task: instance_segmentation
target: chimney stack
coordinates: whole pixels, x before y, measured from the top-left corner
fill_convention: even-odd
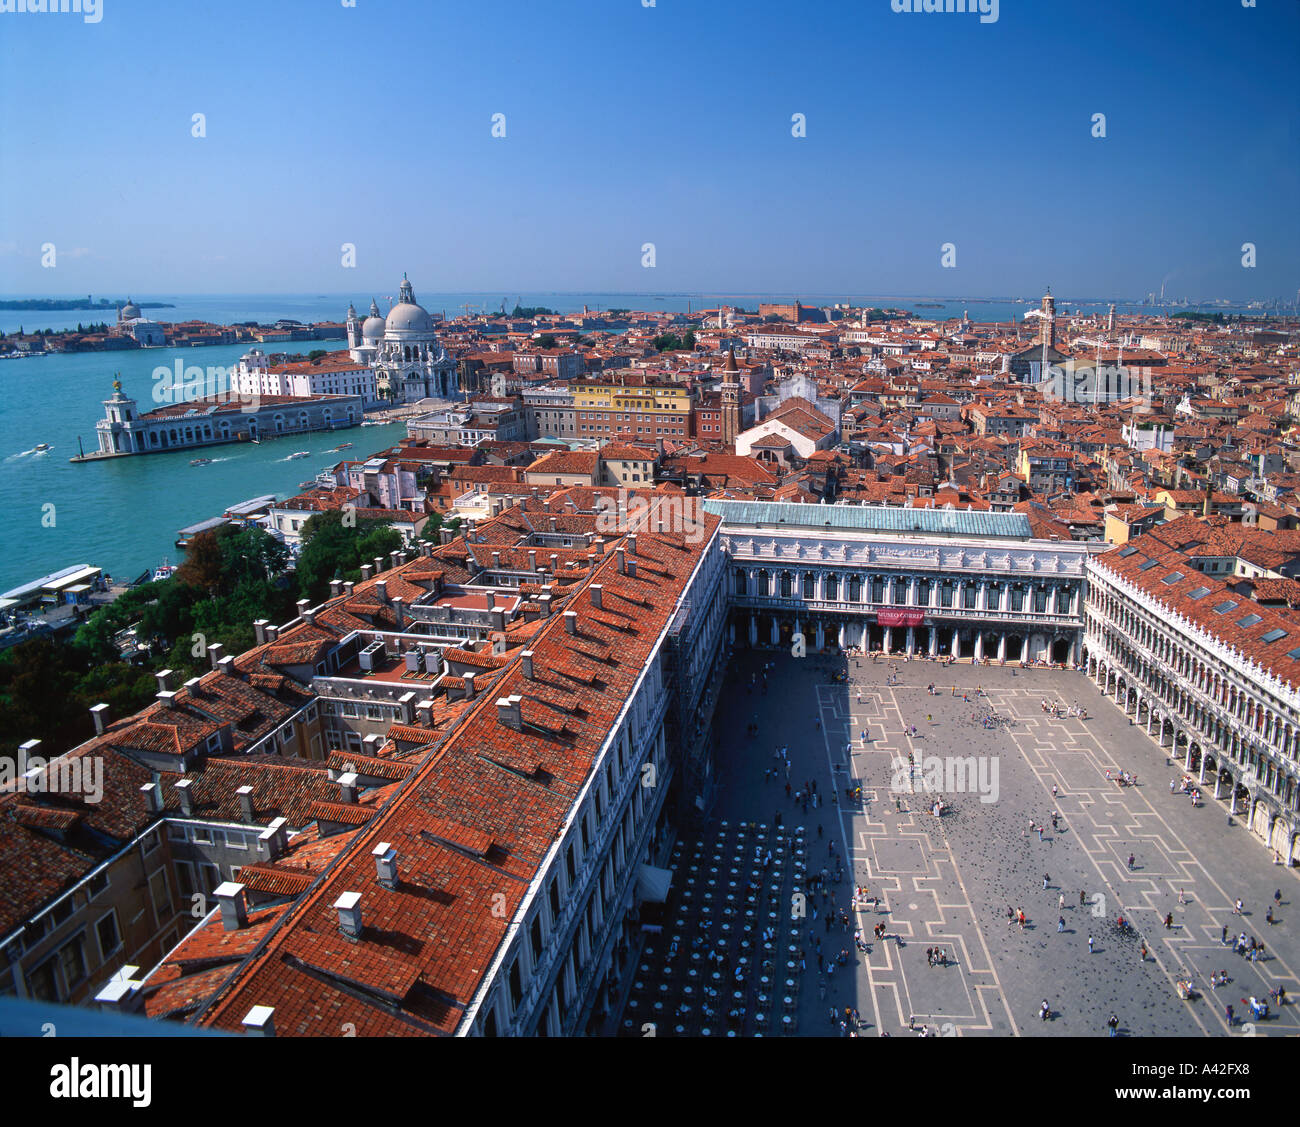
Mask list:
[[[527,554],[528,560],[528,567],[530,572],[536,572],[537,568],[537,554],[535,550],[529,550]]]
[[[349,597],[353,595],[355,585],[353,581],[344,581],[343,586],[344,595]]]
[[[169,690],[156,693],[156,698],[161,702],[164,707],[170,709],[175,708],[175,702],[176,692]]]
[[[378,556],[373,559],[374,567],[374,574],[377,576],[385,572],[385,561],[383,556]]]
[[[248,922],[245,884],[227,881],[222,883],[213,891],[213,895],[218,901],[224,930],[229,931],[238,930],[246,927]]]
[[[196,697],[201,695],[201,679],[197,677],[188,679],[184,684],[183,688],[188,691],[191,697]]]
[[[552,553],[550,556],[550,570],[552,574],[558,573],[558,554]]]
[[[497,698],[498,718],[501,723],[510,728],[517,731],[522,727],[522,718],[521,707],[522,697],[518,695]]]
[[[219,642],[214,642],[207,646],[210,661],[211,669],[216,669],[220,660],[224,653],[224,646]]]
[[[380,579],[375,581],[375,590],[380,601],[383,602],[388,602],[387,589],[387,580]]]
[[[361,894],[357,892],[345,892],[332,904],[338,913],[340,929],[344,936],[351,941],[359,940],[363,930],[361,904]]]
[[[275,1033],[273,1021],[274,1007],[258,1005],[251,1008],[243,1019],[241,1023],[247,1034],[251,1036],[274,1037]]]
[[[377,845],[372,851],[372,855],[375,859],[377,881],[382,887],[395,890],[398,886],[397,853],[390,843],[385,842]]]
[[[163,803],[160,784],[155,781],[143,785],[138,789],[145,797],[146,805],[150,813],[157,814],[161,813],[163,809]]]
[[[274,643],[278,640],[279,626],[273,624],[266,626],[266,635],[268,644]]]
[[[173,785],[179,793],[179,799],[183,816],[193,817],[193,801],[190,791],[194,781],[187,778],[182,778]]]
[[[578,616],[576,611],[567,609],[564,613],[564,620],[566,632],[576,636],[578,632],[577,627],[577,622]]]
[[[523,676],[529,680],[534,680],[534,653],[531,649],[523,651],[521,655]]]
[[[464,674],[462,679],[465,687],[465,699],[470,700],[474,699],[475,691],[475,673],[472,671]]]
[[[628,554],[633,556],[637,554],[637,538],[635,532],[626,536],[627,550]]]
[[[404,600],[400,597],[395,596],[392,600],[394,615],[396,626],[400,629],[404,623]]]
[[[218,667],[222,673],[232,677],[238,675],[235,666],[235,659],[232,655],[221,658]]]
[[[105,703],[99,703],[89,709],[91,714],[95,729],[96,735],[102,735],[105,730],[107,719],[108,705]]]
[[[235,790],[239,799],[243,821],[247,824],[255,824],[254,812],[252,798],[254,788],[250,785],[244,785]]]
[[[159,692],[167,691],[171,689],[171,679],[173,675],[173,670],[169,668],[155,673]]]
[[[339,776],[335,781],[339,785],[341,794],[340,801],[346,804],[357,804],[358,776],[356,772],[350,771]]]
[[[343,580],[335,578],[330,581],[330,592],[331,598],[336,598],[342,595],[342,588]]]
[[[420,701],[416,706],[417,719],[419,723],[427,727],[432,727],[433,723],[433,713],[435,706],[434,700],[429,698]]]
[[[397,550],[390,553],[391,567],[395,569],[405,562],[404,557],[404,551]]]
[[[370,564],[362,564],[360,567],[361,581],[367,581],[373,577],[373,566]]]
[[[621,545],[616,551],[617,566],[620,574],[626,574],[626,563],[625,550]]]
[[[296,606],[297,613],[299,618],[305,619],[310,606],[310,600],[304,598],[297,601]]]
[[[545,592],[538,596],[537,601],[541,610],[541,614],[543,618],[548,618],[551,613],[551,609],[552,597],[550,593]]]
[[[283,854],[287,846],[286,818],[277,816],[259,836],[260,847],[265,847],[267,859],[273,861]]]
[[[603,597],[603,585],[599,584],[592,584],[589,588],[592,606],[597,609],[603,609],[602,599]]]

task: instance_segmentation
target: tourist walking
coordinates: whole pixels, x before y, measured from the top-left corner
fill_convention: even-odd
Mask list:
[[[1094,938],[1090,935],[1087,940],[1090,953],[1094,953]]]
[[[1065,921],[1063,915],[1058,918],[1058,926],[1057,930],[1059,934],[1064,931],[1065,927]]]

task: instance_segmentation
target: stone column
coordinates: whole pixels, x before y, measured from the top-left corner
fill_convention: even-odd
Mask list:
[[[982,660],[984,653],[984,637],[983,630],[981,629],[977,632],[974,651],[974,657],[976,661]]]
[[[954,626],[952,632],[951,655],[955,658],[960,657],[960,636],[959,627]]]
[[[751,614],[749,628],[749,641],[751,646],[757,645],[758,634],[757,619],[756,615]]]
[[[915,632],[914,628],[909,626],[907,629],[906,640],[906,652],[909,656],[915,652]]]
[[[773,615],[771,623],[770,639],[773,646],[778,645],[780,637],[779,630],[779,623],[777,617]]]
[[[998,652],[997,656],[999,661],[1004,661],[1006,656],[1007,640],[1007,635],[1004,633],[999,636]]]
[[[824,625],[820,619],[816,622],[815,631],[815,639],[817,652],[823,650],[825,642],[824,635]]]
[[[886,655],[892,652],[892,628],[886,627],[883,633],[883,650]]]
[[[936,656],[938,648],[937,633],[937,628],[932,625],[929,629],[928,651],[931,656]]]

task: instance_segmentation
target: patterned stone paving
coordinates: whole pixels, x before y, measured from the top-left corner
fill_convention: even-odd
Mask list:
[[[1121,1035],[1270,1036],[1297,1033],[1300,1015],[1292,1004],[1254,1023],[1242,1000],[1282,984],[1290,994],[1300,989],[1293,967],[1300,966],[1300,893],[1293,873],[1272,865],[1267,851],[1212,801],[1197,809],[1167,786],[1179,770],[1080,673],[869,659],[792,658],[781,651],[740,652],[719,713],[721,795],[714,816],[727,822],[784,820],[804,827],[811,874],[850,852],[854,882],[881,900],[851,905],[850,878],[830,892],[834,909],[847,908],[871,946],[849,969],[822,976],[810,946],[815,935],[830,949],[853,948],[852,935],[807,919],[800,941],[808,968],[794,1007],[799,1033],[838,1034],[829,1010],[858,1007],[865,1035],[906,1035],[924,1023],[934,1035],[1104,1036],[1107,1015],[1120,1017]],[[978,793],[944,794],[953,809],[936,819],[924,794],[893,790],[896,757],[982,757],[997,765],[997,801],[982,802]],[[803,810],[785,795],[784,778],[763,778],[780,745],[788,745],[794,791],[811,781],[836,803]],[[1219,942],[1223,925],[1266,943],[1266,960],[1253,964]],[[1090,719],[1055,718],[1041,709],[1043,699],[1086,707]],[[1175,980],[1189,974],[1199,996],[1188,1002],[1177,997]],[[1106,779],[1106,770],[1137,773],[1139,786],[1126,788]],[[1275,888],[1283,893],[1274,926],[1264,920]],[[949,965],[927,965],[926,948],[943,947]],[[1212,989],[1209,975],[1227,969],[1229,985]],[[1008,909],[1026,912],[1026,927],[1007,923]],[[768,688],[749,683],[770,662]],[[1233,1004],[1240,1022],[1228,1030],[1224,1005]],[[989,711],[1008,722],[991,728],[979,722]],[[832,683],[830,673],[848,665],[848,683]],[[852,801],[844,788],[862,785],[862,801]],[[871,929],[885,923],[887,940],[876,942]],[[1232,914],[1237,896],[1245,899],[1245,916]],[[1049,1021],[1037,1016],[1043,999],[1051,1006]],[[756,737],[744,731],[754,715],[760,726]],[[1048,825],[1040,842],[1029,821]],[[1052,811],[1060,813],[1060,831],[1049,828]],[[1122,913],[1132,928],[1122,933],[1115,922]]]

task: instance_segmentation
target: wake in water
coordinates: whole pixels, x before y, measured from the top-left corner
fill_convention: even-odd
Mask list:
[[[44,449],[39,449],[33,448],[10,456],[5,458],[5,462],[12,462],[25,457],[31,456],[38,457],[50,453],[53,448],[48,446]]]

